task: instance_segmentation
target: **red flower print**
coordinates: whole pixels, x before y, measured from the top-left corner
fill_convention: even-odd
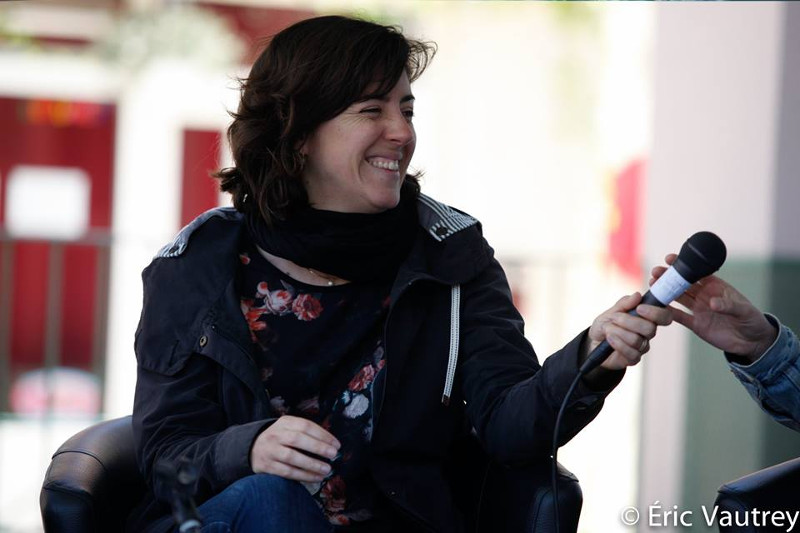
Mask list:
[[[350,525],[350,519],[346,515],[342,514],[330,514],[328,517],[330,523],[334,525],[338,525],[345,526]]]
[[[242,264],[247,265],[249,264],[251,260],[250,259],[248,254],[246,253],[241,253],[243,254],[239,254],[239,258]]]
[[[368,364],[362,368],[357,375],[352,378],[347,387],[347,389],[353,392],[361,391],[371,384],[374,379],[376,374],[376,369],[370,364]]]
[[[310,294],[302,294],[295,299],[292,305],[292,312],[302,321],[310,321],[319,317],[323,309],[320,301]]]
[[[265,295],[265,306],[268,312],[278,315],[283,315],[289,313],[292,309],[292,295],[286,290],[275,290],[277,291],[272,291]]]
[[[254,301],[251,299],[240,299],[240,308],[248,324],[250,331],[251,329],[251,336],[255,341],[255,337],[252,332],[257,331],[261,331],[267,329],[267,323],[258,320],[264,313],[264,309],[261,307],[253,307]]]
[[[320,496],[324,503],[325,510],[331,513],[335,513],[343,511],[345,507],[346,485],[343,479],[339,476],[335,476],[326,481],[322,488]]]
[[[263,297],[267,295],[269,291],[268,290],[268,285],[267,283],[262,281],[262,282],[258,283],[257,288],[257,293],[258,297]]]

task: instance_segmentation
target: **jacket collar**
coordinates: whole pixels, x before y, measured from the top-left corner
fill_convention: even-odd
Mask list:
[[[420,193],[418,208],[418,215],[422,237],[418,238],[407,261],[401,267],[396,284],[407,284],[417,279],[428,279],[449,285],[462,284],[472,279],[485,269],[493,255],[493,251],[482,236],[481,225],[475,218]]]
[[[160,370],[174,369],[183,353],[194,351],[196,342],[204,327],[213,321],[239,337],[245,322],[233,316],[238,308],[238,300],[232,296],[242,238],[246,230],[243,215],[232,208],[217,208],[202,214],[180,231],[174,240],[162,248],[143,274],[145,285],[145,303],[137,335],[137,354],[150,350],[138,350],[143,345],[155,346],[169,338],[171,354],[156,363]],[[421,194],[419,201],[418,212],[421,229],[407,260],[401,266],[392,290],[392,301],[396,301],[405,289],[415,281],[425,279],[448,285],[458,285],[473,279],[485,268],[491,259],[493,251],[482,237],[480,224],[476,219]]]
[[[452,285],[466,282],[485,268],[494,253],[483,238],[479,221],[473,217],[435,200],[421,193],[418,199],[418,219],[421,231],[408,259],[401,268],[401,272],[413,278],[422,277]],[[244,231],[243,215],[230,206],[210,210],[200,215],[180,231],[173,241],[162,248],[155,258],[176,258],[184,255],[194,234],[208,222],[218,225],[224,222],[237,222],[240,232],[233,238],[224,239],[224,244],[218,240],[214,242],[198,241],[193,247],[210,247],[219,251],[217,257],[223,261],[237,254],[242,231]]]

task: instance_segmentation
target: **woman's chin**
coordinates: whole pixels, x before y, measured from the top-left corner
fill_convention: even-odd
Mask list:
[[[376,212],[381,212],[389,210],[397,207],[400,201],[400,194],[399,189],[397,192],[385,195],[380,198],[375,200],[374,205],[376,209]]]

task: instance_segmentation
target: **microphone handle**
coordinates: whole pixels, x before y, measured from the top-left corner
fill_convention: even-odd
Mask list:
[[[602,364],[611,354],[613,350],[607,340],[603,340],[589,355],[579,369],[579,375],[585,375],[589,372]],[[639,305],[644,304],[660,307],[664,307],[668,304],[660,302],[649,290],[643,297]],[[638,316],[635,309],[627,313],[633,316]]]

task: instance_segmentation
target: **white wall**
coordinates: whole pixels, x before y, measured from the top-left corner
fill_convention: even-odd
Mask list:
[[[680,3],[658,3],[655,55],[655,105],[652,162],[646,201],[645,257],[648,265],[662,264],[665,253],[677,250],[687,237],[699,230],[715,231],[727,245],[729,257],[763,257],[771,253],[774,211],[773,202],[782,39],[785,6],[779,3]],[[687,336],[684,329],[675,326],[659,335],[659,343],[645,368],[639,504],[642,509],[658,500],[665,508],[680,503],[683,464],[684,420],[686,405]]]

